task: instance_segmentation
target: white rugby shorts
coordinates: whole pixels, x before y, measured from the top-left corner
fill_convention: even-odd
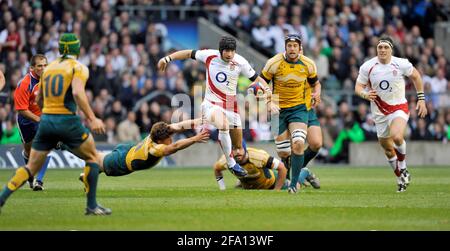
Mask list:
[[[398,117],[402,118],[407,122],[409,119],[409,114],[407,114],[402,110],[398,110],[388,115],[382,115],[374,116],[374,120],[376,125],[377,133],[377,137],[380,138],[386,138],[390,137],[390,126],[393,120]]]
[[[239,114],[240,113],[235,112],[231,110],[227,110],[221,106],[216,104],[211,103],[211,102],[206,99],[204,99],[201,106],[202,114],[202,118],[212,124],[212,118],[214,114],[218,111],[222,112],[226,116],[228,123],[230,127],[235,127],[242,128],[241,118]]]

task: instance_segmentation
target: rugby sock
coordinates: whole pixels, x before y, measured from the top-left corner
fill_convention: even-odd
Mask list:
[[[311,173],[309,173],[309,169],[305,167],[301,169],[299,179],[299,183],[303,185],[305,183],[306,177],[309,177],[307,176]],[[306,159],[306,156],[305,157]]]
[[[307,166],[308,162],[317,156],[318,152],[313,151],[309,146],[305,151],[304,154],[304,160],[303,167]]]
[[[395,152],[397,156],[399,164],[400,169],[406,169],[406,160],[405,162],[406,156],[406,142],[404,139],[402,144],[398,146],[395,143],[394,146]]]
[[[291,170],[290,166],[290,162],[291,156],[289,156],[285,158],[281,158],[281,160],[285,166],[287,170],[287,172],[286,179],[290,179],[290,170]]]
[[[395,156],[389,159],[388,160],[389,163],[394,172],[397,177],[400,177],[400,170],[398,168],[397,164],[398,160],[397,156]]]
[[[96,197],[96,193],[98,180],[99,170],[99,166],[97,163],[91,162],[87,162],[85,168],[84,166],[84,171],[83,182],[85,185],[85,190],[87,197],[87,207],[91,209],[93,209],[97,207]]]
[[[49,162],[51,158],[51,156],[47,156],[47,157],[42,167],[41,168],[41,169],[38,174],[37,179],[38,181],[43,182],[43,179],[47,169]]]
[[[25,167],[20,167],[16,170],[15,174],[10,180],[4,188],[0,194],[0,205],[3,205],[10,195],[24,184],[28,179],[31,175],[29,170]]]
[[[304,155],[298,155],[294,153],[291,156],[291,164],[292,174],[292,178],[290,186],[295,188],[297,183],[299,179],[299,175],[301,170],[303,166],[304,159]]]
[[[220,130],[219,133],[218,140],[219,138],[219,143],[225,156],[227,163],[228,167],[231,168],[236,164],[236,162],[232,156],[232,147],[231,138],[229,134],[229,130],[225,131]]]

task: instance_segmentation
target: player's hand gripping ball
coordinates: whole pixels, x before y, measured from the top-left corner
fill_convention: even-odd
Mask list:
[[[265,92],[261,83],[257,82],[256,83],[252,83],[248,88],[247,90],[248,94],[253,95],[258,98],[262,98],[263,97]]]

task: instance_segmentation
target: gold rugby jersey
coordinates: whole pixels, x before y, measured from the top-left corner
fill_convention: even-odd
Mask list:
[[[272,81],[273,89],[273,98],[275,102],[279,102],[280,108],[290,108],[302,104],[306,104],[308,111],[311,107],[311,89],[309,84],[314,84],[317,80],[317,69],[315,64],[312,60],[305,56],[300,54],[297,63],[289,63],[285,58],[284,53],[279,53],[267,61],[267,62],[261,73],[262,77],[266,80]]]
[[[75,59],[71,58],[62,59],[58,58],[47,66],[40,79],[40,89],[43,93],[43,114],[75,114],[77,106],[73,97],[71,83],[74,78],[78,78],[83,82],[84,86],[89,76],[89,71],[87,67]]]

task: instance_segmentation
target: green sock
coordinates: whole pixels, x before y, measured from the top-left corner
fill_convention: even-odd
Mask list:
[[[0,207],[4,205],[4,204],[8,198],[13,192],[12,190],[8,189],[7,185],[6,187],[5,185],[4,187],[0,194]]]
[[[291,171],[290,164],[290,160],[291,156],[289,156],[285,158],[281,158],[281,160],[285,166],[287,170],[286,179],[290,179],[290,169]]]
[[[92,209],[96,207],[97,207],[96,194],[98,179],[99,171],[100,169],[98,164],[93,162],[87,162],[85,167],[84,169],[84,173],[85,175],[83,180],[85,184],[86,188],[87,200],[87,207]]]
[[[303,155],[292,154],[291,157],[291,161],[292,177],[290,187],[296,187],[296,185],[298,181],[300,172],[303,166],[304,159],[304,155],[302,154]]]
[[[316,152],[310,149],[310,147],[309,147],[305,150],[304,155],[304,160],[303,167],[307,166],[308,162],[317,156],[318,152]]]

